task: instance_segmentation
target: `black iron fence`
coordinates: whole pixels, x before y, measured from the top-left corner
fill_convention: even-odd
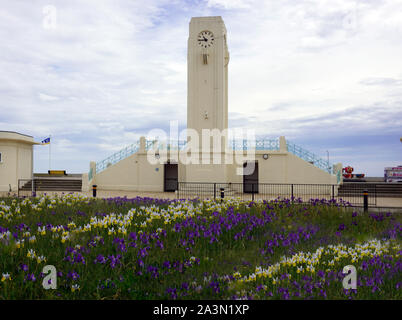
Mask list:
[[[351,185],[346,189],[342,188],[342,185],[332,184],[291,184],[269,183],[206,183],[184,182],[178,182],[177,196],[181,199],[194,198],[219,200],[221,198],[233,197],[245,200],[272,200],[280,198],[285,199],[291,199],[305,202],[309,202],[312,199],[320,199],[343,201],[347,202],[354,206],[363,206],[364,202],[363,195],[367,190],[368,200],[368,206],[375,207],[377,203],[376,185],[369,186],[365,185]]]

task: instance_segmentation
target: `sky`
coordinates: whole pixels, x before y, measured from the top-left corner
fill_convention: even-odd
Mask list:
[[[229,128],[254,128],[258,136],[272,138],[282,136],[325,159],[354,167],[356,173],[364,173],[368,176],[384,176],[384,167],[402,165],[402,0],[199,0],[71,0],[67,1],[17,0],[0,0],[0,130],[14,131],[33,136],[38,143],[51,135],[51,169],[65,170],[69,173],[88,173],[90,161],[99,161],[134,142],[154,128],[169,129],[169,121],[178,120],[180,129],[186,128],[187,94],[187,45],[190,17],[222,16],[228,32],[227,40],[230,53],[229,74]],[[49,146],[34,146],[34,172],[46,172],[49,168]]]

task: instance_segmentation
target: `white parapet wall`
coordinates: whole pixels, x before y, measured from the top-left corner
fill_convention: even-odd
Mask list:
[[[99,190],[145,191],[152,192],[162,192],[164,188],[165,162],[178,163],[178,182],[203,183],[209,182],[243,184],[243,163],[248,160],[247,151],[242,150],[236,151],[229,150],[218,154],[223,164],[213,164],[211,152],[210,157],[211,164],[185,164],[181,161],[185,155],[172,150],[168,151],[158,150],[159,162],[154,164],[149,161],[147,153],[157,154],[155,150],[146,151],[145,137],[141,137],[138,151],[114,164],[102,168],[102,172],[96,172],[96,162],[90,162],[90,175],[91,179],[88,183],[88,188],[95,184]],[[258,162],[258,183],[267,184],[313,184],[318,186],[305,187],[312,193],[317,194],[337,194],[337,189],[329,185],[338,185],[337,176],[317,167],[313,164],[300,158],[287,150],[285,137],[280,137],[278,146],[272,150],[256,150],[251,159]],[[279,194],[291,194],[290,186],[276,186],[273,192]],[[300,190],[296,193],[305,193]],[[342,164],[337,164],[336,169]]]
[[[163,164],[158,164],[154,165],[148,162],[146,152],[140,151],[116,163],[99,173],[96,173],[90,183],[97,185],[97,189],[102,190],[142,191],[163,192]]]

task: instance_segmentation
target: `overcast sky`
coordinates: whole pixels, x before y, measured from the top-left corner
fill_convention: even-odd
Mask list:
[[[309,0],[220,0],[198,1],[160,0],[73,0],[66,1],[16,0],[1,0],[0,21],[0,130],[15,131],[34,136],[37,142],[51,135],[52,169],[64,169],[71,173],[88,172],[90,160],[99,161],[133,142],[153,128],[169,129],[169,120],[178,120],[181,129],[186,128],[187,78],[187,41],[190,18],[197,16],[222,16],[228,32],[228,45],[230,53],[229,74],[229,127],[255,128],[258,135],[273,138],[282,136],[326,159],[328,150],[331,163],[341,162],[354,167],[356,172],[381,177],[385,166],[402,165],[402,7],[402,0]],[[35,172],[46,172],[48,168],[48,146],[35,146]]]

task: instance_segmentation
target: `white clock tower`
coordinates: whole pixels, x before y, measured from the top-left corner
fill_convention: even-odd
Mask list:
[[[188,87],[187,110],[187,129],[193,129],[198,133],[199,139],[199,148],[202,148],[202,129],[218,129],[220,133],[228,128],[228,72],[229,54],[227,44],[227,31],[222,19],[219,15],[218,17],[196,17],[191,19],[189,27],[188,52]],[[207,164],[203,161],[198,165],[186,165],[186,181],[192,182],[201,181],[220,181],[224,182],[226,179],[226,167],[224,164],[224,145],[227,139],[220,139],[223,150],[218,154],[212,150],[213,144],[211,139],[208,155],[211,159],[211,163]],[[220,156],[222,161],[220,165],[214,164],[212,158],[215,156]]]
[[[201,129],[216,129],[223,130],[228,128],[228,69],[229,55],[226,38],[227,32],[223,21],[221,17],[197,17],[191,19],[189,28],[188,51],[188,88],[187,111],[187,128],[191,128],[197,130],[201,136]]]

